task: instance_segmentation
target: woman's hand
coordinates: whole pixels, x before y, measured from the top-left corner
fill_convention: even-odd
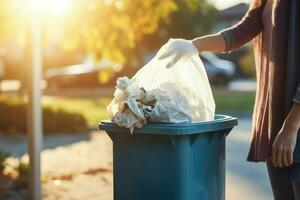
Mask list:
[[[198,55],[198,53],[199,53],[197,49],[194,45],[192,41],[183,39],[170,39],[166,44],[161,47],[157,54],[159,59],[171,58],[170,62],[167,64],[167,68],[171,67],[179,61],[182,57],[186,57],[186,58],[190,57],[194,55]]]
[[[171,39],[165,44],[161,47],[157,54],[158,58],[162,59],[170,57],[171,61],[168,63],[167,67],[171,67],[172,66],[181,58],[199,54],[199,52],[205,51],[218,52],[222,52],[224,51],[226,46],[225,41],[223,37],[220,33],[216,33],[218,34],[209,35],[196,38],[192,40],[178,39]]]
[[[300,104],[296,103],[292,106],[292,107],[289,113],[284,122],[283,126],[276,137],[272,147],[272,161],[274,166],[277,167],[290,166],[293,162],[293,155],[297,140],[297,136],[300,126]]]
[[[298,129],[291,126],[285,125],[283,125],[283,126],[279,132],[273,144],[272,149],[272,161],[274,166],[277,167],[281,167],[286,166],[286,167],[290,166],[293,162],[293,153],[296,145]]]

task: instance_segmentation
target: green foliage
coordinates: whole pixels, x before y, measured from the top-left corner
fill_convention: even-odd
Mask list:
[[[43,133],[76,133],[88,130],[87,129],[87,123],[84,117],[79,113],[67,111],[60,109],[53,109],[43,105]],[[27,105],[25,100],[21,98],[16,97],[12,97],[2,96],[0,99],[0,130],[3,132],[10,132],[25,133],[27,132],[26,127],[27,117],[26,113]]]
[[[174,0],[177,6],[177,10],[171,13],[169,19],[162,22],[157,32],[145,37],[143,43],[149,51],[152,51],[159,48],[161,44],[165,42],[170,38],[182,38],[191,39],[208,33],[212,28],[214,24],[217,9],[210,3],[206,0]]]
[[[11,155],[9,153],[4,151],[0,149],[0,175],[2,173],[5,168],[6,164],[5,161],[6,163],[6,159]]]
[[[96,58],[104,58],[118,61],[121,63],[126,63],[127,53],[133,49],[138,41],[146,34],[154,33],[158,28],[161,21],[167,19],[170,14],[176,10],[176,4],[171,0],[158,1],[148,0],[114,0],[106,1],[92,0],[87,2],[86,0],[79,0],[75,7],[77,15],[71,20],[75,23],[68,23],[68,30],[70,33],[67,38],[79,38],[74,40],[79,42],[81,37],[88,52],[94,54]],[[78,30],[75,33],[74,30]]]
[[[206,34],[209,32],[214,24],[217,9],[210,3],[206,0],[174,0],[178,6],[178,11],[171,14],[172,23],[166,26],[166,30],[170,33],[168,35],[171,37],[175,37],[192,38]]]
[[[241,67],[241,72],[245,75],[249,77],[254,78],[256,77],[256,72],[254,60],[254,56],[253,49],[249,47],[246,48],[246,52],[239,60],[239,64]]]
[[[249,113],[253,111],[254,104],[255,100],[255,93],[253,92],[244,92],[220,90],[213,90],[213,93],[216,105],[216,112],[219,113],[229,113],[233,112],[236,113]]]
[[[30,164],[27,162],[25,162],[20,159],[19,160],[18,165],[13,168],[18,175],[14,181],[15,181],[14,189],[13,191],[19,194],[23,194],[22,195],[23,198],[28,199],[24,197],[26,197],[28,195],[27,192],[29,186],[29,182]]]
[[[106,106],[111,102],[112,98],[110,97],[56,97],[52,97],[48,99],[46,97],[45,100],[45,106],[50,108],[53,110],[61,110],[70,111],[82,114],[87,121],[88,125],[96,128],[99,122],[104,119],[109,119],[109,116],[106,110]]]
[[[18,178],[21,179],[27,179],[29,175],[30,166],[29,163],[19,160],[19,163],[15,169],[18,173]]]
[[[56,132],[65,133],[79,133],[87,130],[87,124],[86,120],[83,116],[82,114],[74,112],[66,111],[62,109],[56,110],[54,110],[48,107],[44,107],[43,110],[43,126],[45,133],[58,133]]]
[[[0,180],[1,184],[0,195],[0,199],[28,199],[27,196],[28,183],[29,179],[29,174],[30,166],[28,162],[21,161],[21,159],[20,158],[17,166],[16,166],[9,164],[11,163],[6,162],[6,160],[10,155],[9,153],[4,151],[0,149]],[[4,170],[5,168],[9,169],[5,171]]]

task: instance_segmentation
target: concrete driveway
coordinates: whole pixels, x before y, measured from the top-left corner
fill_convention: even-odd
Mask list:
[[[268,178],[265,165],[264,163],[251,163],[246,161],[249,146],[251,125],[251,119],[247,118],[239,119],[239,126],[233,129],[233,130],[229,135],[227,139],[227,162],[226,199],[229,200],[269,200],[273,199],[270,186],[269,185]]]

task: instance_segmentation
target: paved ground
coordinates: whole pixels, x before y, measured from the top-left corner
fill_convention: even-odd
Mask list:
[[[228,89],[234,91],[250,91],[255,92],[256,90],[256,86],[257,84],[255,80],[253,79],[238,79],[231,81],[228,86]]]
[[[44,200],[80,200],[84,199],[95,200],[112,200],[113,187],[112,186],[113,181],[112,176],[112,145],[109,138],[104,134],[97,132],[93,132],[90,134],[82,134],[75,137],[71,136],[51,136],[45,138],[45,145],[42,155],[42,170],[46,181],[43,185]],[[240,119],[240,125],[228,136],[227,147],[227,182],[226,195],[228,200],[268,200],[272,199],[271,192],[268,183],[265,168],[263,164],[252,164],[245,161],[247,152],[250,134],[250,119]],[[23,154],[26,150],[26,141],[24,137],[13,137],[9,138],[0,136],[0,148],[11,151],[15,157]],[[13,158],[9,162],[16,162]],[[25,155],[22,159],[26,159]]]
[[[249,144],[250,137],[251,119],[239,119],[239,126],[237,127],[229,134],[227,142],[227,176],[226,195],[228,200],[254,200],[272,200],[271,189],[269,184],[265,166],[263,163],[252,163],[245,161],[247,156]]]

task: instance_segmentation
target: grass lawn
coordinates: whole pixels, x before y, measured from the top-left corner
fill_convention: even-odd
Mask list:
[[[105,97],[99,98],[93,97],[89,98],[67,97],[52,97],[44,96],[43,99],[43,104],[55,109],[59,109],[68,110],[68,111],[81,113],[86,119],[89,125],[92,126],[96,126],[100,121],[104,119],[108,119],[109,117],[108,113],[106,111],[106,107],[110,102],[113,98]]]
[[[231,113],[229,112],[236,113],[248,113],[253,111],[254,104],[255,100],[255,93],[253,92],[241,92],[231,91],[213,90],[213,93],[216,105],[216,112],[219,113]]]
[[[43,104],[46,104],[51,107],[57,109],[63,109],[75,112],[79,112],[83,114],[86,118],[90,126],[96,126],[100,121],[104,119],[108,119],[109,117],[106,111],[106,107],[110,102],[112,98],[106,97],[99,98],[95,97],[86,98],[72,97],[52,97],[45,96],[43,99]],[[252,112],[255,96],[254,92],[236,92],[221,90],[213,90],[215,100],[216,104],[216,113],[247,113]]]

